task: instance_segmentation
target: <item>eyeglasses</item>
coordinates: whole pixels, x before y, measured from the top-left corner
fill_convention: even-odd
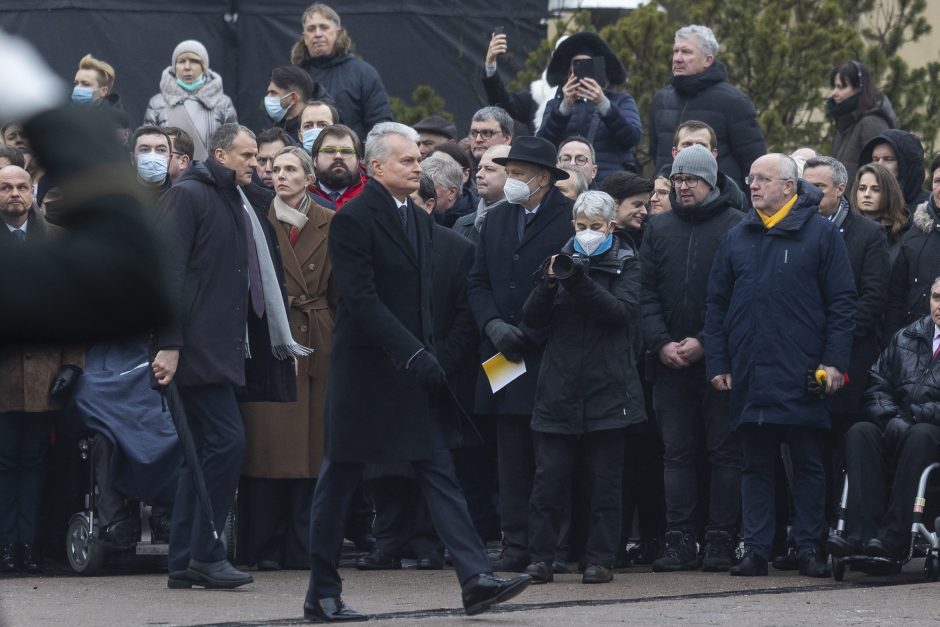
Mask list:
[[[747,176],[744,180],[746,185],[750,186],[754,183],[762,184],[766,184],[771,182],[775,180],[784,181],[792,180],[788,178],[779,178],[775,179],[761,175],[754,175],[752,176]]]
[[[655,196],[661,198],[668,197],[670,193],[670,190],[657,190],[653,191],[653,196]]]
[[[478,138],[478,137],[487,140],[491,139],[494,135],[503,133],[499,130],[485,129],[482,130],[472,129],[469,132],[469,137],[473,139]]]
[[[693,189],[697,187],[701,179],[696,176],[675,176],[670,179],[675,187],[678,188],[684,185],[690,189]]]
[[[558,157],[558,163],[569,164],[573,161],[577,166],[583,166],[589,164],[589,158],[584,155],[577,155],[573,157],[570,155],[562,155]]]
[[[324,146],[319,149],[319,153],[331,158],[339,155],[344,158],[355,156],[356,152],[353,148],[346,147]]]

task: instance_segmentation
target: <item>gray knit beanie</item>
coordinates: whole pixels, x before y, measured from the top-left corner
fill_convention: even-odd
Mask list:
[[[202,61],[204,66],[204,70],[208,70],[209,66],[209,56],[207,50],[203,44],[196,40],[185,40],[178,44],[174,50],[171,60],[171,67],[175,67],[178,57],[184,53],[192,53],[199,57]]]
[[[685,174],[697,176],[707,182],[712,189],[716,189],[718,168],[716,160],[710,150],[698,144],[694,144],[680,151],[676,156],[673,163],[670,176],[678,174]]]

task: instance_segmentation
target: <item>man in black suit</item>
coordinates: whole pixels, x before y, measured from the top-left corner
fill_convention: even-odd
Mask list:
[[[311,517],[311,575],[303,612],[306,619],[321,621],[355,621],[369,618],[347,607],[341,597],[342,583],[337,570],[337,558],[342,544],[344,515],[365,463],[411,462],[437,531],[452,556],[463,593],[463,602],[467,614],[477,614],[520,593],[530,582],[529,577],[502,579],[494,577],[483,546],[474,529],[456,479],[447,444],[449,426],[431,406],[446,394],[446,374],[436,356],[432,318],[434,241],[431,217],[415,208],[408,195],[418,188],[421,171],[416,131],[398,123],[379,123],[369,134],[365,159],[371,179],[360,194],[338,213],[331,224],[329,248],[339,300],[331,361],[331,374],[326,403],[326,456],[317,483]]]
[[[556,148],[546,140],[534,137],[516,137],[507,156],[493,158],[493,162],[505,166],[508,177],[504,189],[508,203],[491,209],[483,223],[470,280],[470,303],[478,326],[484,335],[480,356],[486,360],[501,351],[510,361],[525,361],[527,372],[494,395],[484,376],[478,380],[475,412],[479,415],[494,416],[497,421],[500,513],[504,547],[503,555],[492,565],[496,571],[523,571],[529,564],[527,525],[534,470],[534,456],[530,426],[540,359],[548,331],[532,329],[522,322],[522,307],[539,278],[541,265],[573,236],[572,203],[555,188],[555,181],[569,177],[567,172],[556,167]]]

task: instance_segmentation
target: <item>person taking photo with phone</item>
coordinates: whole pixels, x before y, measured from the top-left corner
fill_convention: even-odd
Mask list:
[[[558,87],[555,98],[547,104],[537,135],[550,141],[557,146],[570,136],[583,136],[594,148],[598,170],[594,186],[599,186],[607,175],[622,170],[638,172],[633,149],[641,140],[642,128],[636,102],[629,93],[611,91],[612,87],[626,82],[628,73],[609,45],[595,33],[579,32],[559,43],[546,69],[548,84]]]

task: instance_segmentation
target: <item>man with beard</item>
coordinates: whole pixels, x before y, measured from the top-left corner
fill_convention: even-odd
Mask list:
[[[347,202],[358,195],[362,190],[367,180],[366,175],[362,172],[359,160],[362,153],[362,145],[358,137],[350,127],[340,124],[325,128],[319,135],[311,148],[317,181],[308,188],[309,192],[332,203],[337,211]]]

